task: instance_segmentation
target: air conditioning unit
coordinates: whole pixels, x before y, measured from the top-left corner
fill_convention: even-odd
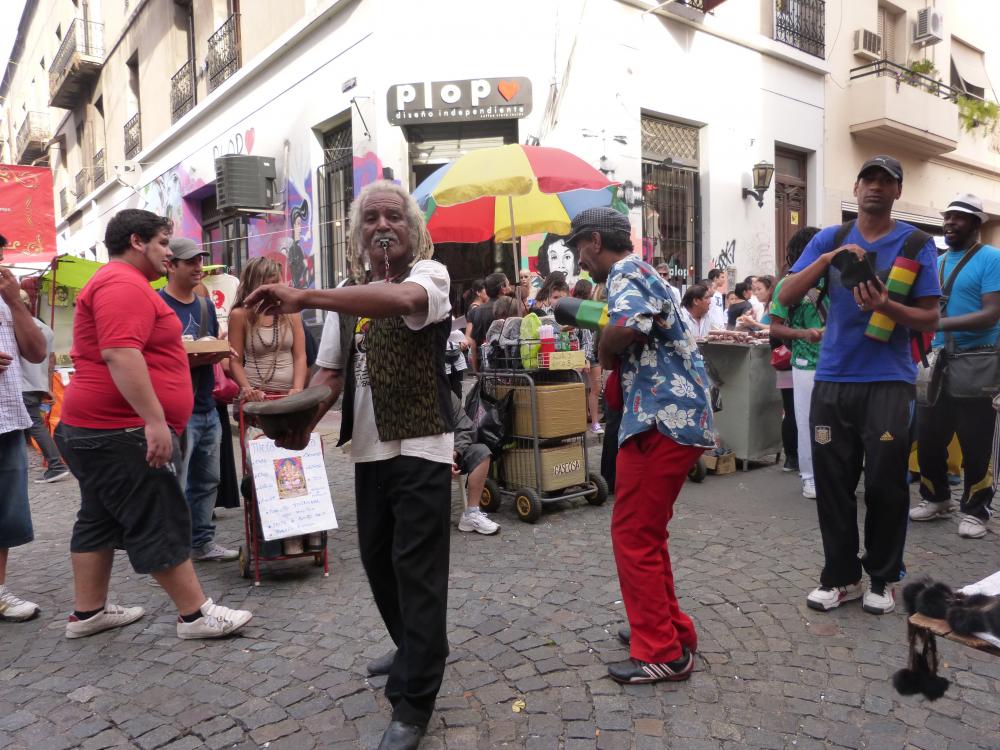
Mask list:
[[[882,57],[882,39],[880,35],[868,29],[858,29],[854,33],[853,55],[872,61],[879,61]]]
[[[935,44],[944,40],[944,29],[943,14],[937,9],[928,7],[918,10],[917,19],[914,25],[913,44],[921,46],[927,46]]]
[[[240,155],[225,155],[215,159],[217,209],[257,209],[264,210],[273,208],[275,191],[274,184],[276,176],[275,159],[271,157]]]

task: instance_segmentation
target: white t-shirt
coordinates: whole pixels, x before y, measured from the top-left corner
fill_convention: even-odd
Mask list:
[[[467,340],[463,330],[453,329],[450,334],[446,342],[446,351],[450,354],[457,351],[458,355],[452,364],[446,356],[445,365],[445,373],[450,374],[453,372],[461,372],[467,369],[467,364],[465,356],[461,351],[461,344]]]
[[[712,296],[710,308],[707,316],[709,320],[712,329],[727,329],[727,318],[724,301],[724,296],[721,292],[715,291]]]
[[[761,322],[764,316],[765,310],[764,303],[759,300],[755,295],[752,294],[749,301],[753,310],[755,320]]]
[[[49,380],[49,356],[54,350],[54,332],[49,326],[37,318],[33,318],[36,325],[42,333],[46,342],[46,357],[41,363],[32,363],[20,356],[22,387],[22,392],[40,392],[49,393],[51,386]]]
[[[354,463],[369,462],[389,459],[402,455],[448,464],[453,463],[453,432],[416,438],[383,442],[378,439],[372,395],[363,344],[368,320],[363,318],[358,320],[353,341],[355,389],[353,407],[353,426],[351,444],[351,458]],[[449,317],[451,308],[449,299],[450,279],[446,267],[435,261],[426,260],[415,263],[408,278],[401,283],[418,283],[426,290],[428,298],[427,312],[403,316],[404,323],[412,330],[418,330]],[[343,370],[347,361],[347,353],[340,340],[339,314],[330,312],[326,318],[316,360],[318,366],[335,370]],[[407,373],[401,372],[399,377],[405,377]]]

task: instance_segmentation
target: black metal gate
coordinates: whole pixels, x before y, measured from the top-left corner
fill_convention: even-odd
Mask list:
[[[325,161],[318,169],[319,213],[323,287],[332,288],[342,281],[350,271],[350,261],[348,249],[349,228],[348,223],[349,208],[353,200],[353,151],[351,125],[348,123],[322,135]]]

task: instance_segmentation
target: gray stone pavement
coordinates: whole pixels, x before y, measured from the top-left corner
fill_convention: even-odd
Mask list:
[[[865,614],[856,603],[826,615],[806,609],[804,597],[818,576],[820,544],[813,503],[799,496],[797,478],[770,466],[687,485],[677,505],[670,542],[682,605],[697,621],[701,639],[696,672],[686,684],[621,687],[606,678],[606,664],[628,657],[614,635],[623,615],[608,533],[612,502],[597,508],[578,502],[555,505],[535,526],[518,522],[508,502],[495,517],[504,526],[497,537],[453,533],[449,619],[452,653],[425,748],[714,748],[918,748],[929,750],[1000,747],[1000,659],[940,641],[944,672],[953,685],[936,703],[895,695],[888,678],[906,662],[905,616],[900,610],[884,618]],[[0,623],[0,748],[165,748],[374,748],[389,718],[381,680],[366,678],[365,663],[391,647],[369,592],[358,557],[350,464],[338,450],[327,448],[328,469],[341,527],[330,538],[332,574],[326,579],[307,560],[271,564],[259,589],[240,578],[236,564],[202,564],[197,567],[209,595],[225,604],[254,610],[255,618],[239,637],[216,642],[180,641],[174,637],[175,613],[162,591],[132,572],[121,552],[114,567],[113,596],[122,603],[147,607],[147,617],[132,626],[81,640],[64,640],[62,627],[72,602],[67,542],[78,498],[76,482],[31,486],[36,542],[12,551],[8,581],[16,591],[41,603],[43,614],[29,623]],[[907,557],[911,575],[929,574],[955,585],[977,580],[999,567],[1000,549],[995,528],[984,540],[961,540],[954,521],[911,525]],[[228,510],[219,521],[219,540],[232,546],[242,542],[242,514]]]

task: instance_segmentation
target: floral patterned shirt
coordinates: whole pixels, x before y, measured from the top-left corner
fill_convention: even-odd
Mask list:
[[[618,437],[619,444],[655,425],[660,432],[680,444],[709,448],[715,445],[707,378],[702,357],[693,336],[682,321],[672,296],[665,283],[650,265],[631,255],[612,265],[607,279],[608,295],[609,325],[630,328],[645,336],[645,343],[634,345],[620,355],[620,372],[625,406]]]

